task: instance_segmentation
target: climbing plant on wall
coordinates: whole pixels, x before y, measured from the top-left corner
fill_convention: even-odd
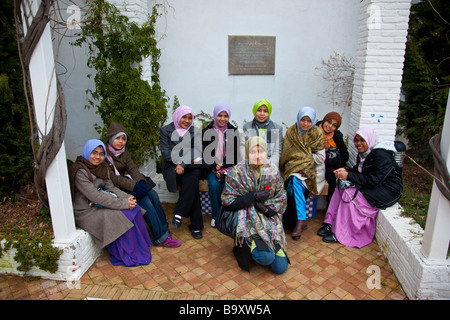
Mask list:
[[[89,95],[87,108],[94,108],[104,122],[95,126],[96,130],[104,136],[111,121],[121,122],[126,128],[131,139],[127,142],[127,149],[131,154],[137,166],[142,165],[149,156],[156,156],[156,148],[159,144],[159,129],[164,123],[167,117],[167,104],[169,99],[160,85],[158,60],[160,56],[160,51],[157,47],[155,24],[158,16],[157,7],[153,7],[152,14],[143,25],[139,25],[131,21],[119,11],[116,7],[104,0],[95,0],[90,2],[90,6],[84,18],[78,38],[73,44],[79,46],[87,45],[89,56],[87,65],[96,71],[88,77],[93,77],[95,84],[95,89],[86,91]],[[143,68],[141,64],[147,57],[150,61],[151,67],[151,81],[142,80]]]

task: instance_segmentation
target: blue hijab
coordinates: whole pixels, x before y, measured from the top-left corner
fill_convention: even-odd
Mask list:
[[[315,123],[316,119],[316,112],[313,108],[309,106],[304,106],[306,107],[301,108],[297,116],[297,126],[299,130],[302,135],[303,136],[309,129],[305,131],[300,128],[299,123],[301,119],[305,116],[308,116],[311,120],[312,124],[311,128]]]
[[[82,157],[86,160],[89,161],[90,156],[93,150],[99,146],[101,146],[106,154],[106,149],[104,144],[101,140],[95,139],[90,139],[92,140],[88,140],[85,145],[82,153]]]

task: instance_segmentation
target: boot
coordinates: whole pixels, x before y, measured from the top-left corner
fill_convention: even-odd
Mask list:
[[[294,229],[291,234],[294,240],[299,240],[303,231],[307,229],[307,225],[306,220],[298,220]]]

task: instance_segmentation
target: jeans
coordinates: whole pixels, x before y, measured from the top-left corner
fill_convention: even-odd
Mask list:
[[[269,247],[269,251],[261,251],[256,248],[252,250],[252,259],[259,264],[264,265],[270,265],[272,271],[277,274],[281,274],[285,272],[288,266],[288,261],[286,256],[282,257],[275,254],[273,250]]]
[[[209,198],[211,203],[212,211],[212,218],[216,220],[221,207],[221,196],[222,192],[225,182],[219,182],[216,176],[213,172],[210,172],[207,176],[208,183],[208,187],[209,191],[208,190]]]
[[[150,190],[147,195],[138,200],[137,202],[146,212],[143,217],[146,222],[152,231],[154,244],[159,244],[165,240],[166,240],[169,235],[168,227],[168,223],[163,209],[157,193],[153,190]]]

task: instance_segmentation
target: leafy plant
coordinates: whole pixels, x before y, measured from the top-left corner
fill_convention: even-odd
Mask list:
[[[450,32],[449,22],[450,5],[449,1],[422,1],[412,5],[409,23],[408,37],[406,47],[404,69],[402,84],[402,92],[405,98],[400,102],[399,125],[399,133],[403,133],[409,139],[410,153],[420,161],[432,162],[431,150],[428,146],[429,139],[442,130],[450,82],[450,63],[449,48],[450,42],[449,38]]]
[[[43,226],[37,231],[31,232],[29,227],[23,226],[27,224],[23,219],[17,223],[8,225],[9,231],[5,234],[0,235],[0,240],[4,239],[4,246],[0,245],[0,257],[4,254],[2,253],[9,250],[12,248],[16,249],[14,260],[19,263],[18,270],[26,273],[34,266],[38,267],[39,269],[53,273],[57,271],[58,266],[57,262],[62,252],[60,249],[53,247],[52,242],[51,224],[48,216],[45,218],[44,215],[34,220],[33,224]]]
[[[113,120],[119,122],[127,129],[130,139],[127,144],[127,149],[131,154],[137,166],[141,165],[148,157],[156,155],[156,148],[159,144],[159,130],[167,118],[167,105],[168,99],[165,92],[160,86],[159,75],[159,64],[160,50],[155,39],[155,24],[158,16],[157,7],[153,7],[152,14],[143,25],[139,26],[120,13],[116,7],[104,0],[95,0],[90,2],[90,6],[85,18],[85,22],[81,26],[80,38],[73,43],[77,46],[87,44],[89,52],[87,65],[97,71],[94,75],[95,90],[87,90],[89,97],[87,108],[94,108],[104,122],[100,125],[95,125],[96,130],[104,137],[108,127]],[[151,66],[151,83],[142,79],[143,69],[141,64],[145,58],[149,58]]]
[[[16,30],[14,20],[14,9],[13,2],[7,1],[1,3],[0,10],[0,19],[2,27],[2,31],[0,34],[0,55],[2,63],[0,65],[0,138],[2,142],[0,145],[0,194],[9,195],[19,190],[32,176],[34,163],[31,141],[30,123],[23,84],[22,72],[17,47]]]

